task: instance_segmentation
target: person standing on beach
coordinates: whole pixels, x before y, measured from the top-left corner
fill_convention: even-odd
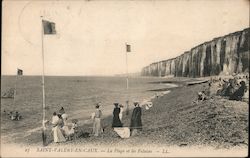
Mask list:
[[[120,112],[119,103],[114,103],[115,107],[113,111],[113,121],[112,125],[113,129],[115,127],[122,127],[122,125],[121,121],[119,117]]]
[[[94,136],[99,136],[99,135],[102,131],[101,123],[102,111],[100,109],[100,104],[99,102],[96,106],[96,110],[93,117],[94,120],[93,125],[93,130]]]
[[[59,116],[61,115],[57,115],[55,111],[53,114],[52,121],[53,129],[52,127],[54,142],[56,143],[63,142],[67,141],[66,140],[62,133],[61,129],[62,123],[62,118],[61,120]]]
[[[142,130],[142,126],[141,115],[142,114],[141,107],[140,107],[138,102],[134,102],[134,105],[135,107],[132,114],[130,127],[131,133],[132,136],[136,134],[138,130]]]

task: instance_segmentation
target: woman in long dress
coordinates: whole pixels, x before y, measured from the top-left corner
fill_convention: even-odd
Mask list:
[[[142,126],[141,115],[142,114],[141,107],[140,107],[138,102],[136,102],[134,103],[135,107],[132,114],[130,127],[131,129],[132,135],[134,134],[132,133],[137,133],[137,130],[142,130]]]
[[[100,104],[99,102],[96,106],[96,110],[93,117],[94,121],[93,126],[93,130],[94,136],[99,136],[102,131],[101,123],[102,111],[98,108],[100,108]]]
[[[114,103],[115,107],[113,111],[113,121],[112,125],[113,129],[115,127],[122,127],[122,124],[119,116],[120,112],[120,108],[118,106],[119,104],[118,103]]]
[[[54,142],[56,143],[63,142],[67,141],[66,140],[62,133],[61,128],[63,124],[63,120],[60,118],[61,117],[57,115],[55,111],[53,114],[52,121],[53,129],[52,127]]]

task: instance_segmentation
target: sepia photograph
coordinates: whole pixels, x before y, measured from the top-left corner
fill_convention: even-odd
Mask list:
[[[3,0],[2,5],[1,92],[1,148],[0,157],[7,157],[248,157],[249,133],[249,62],[250,40],[249,14],[250,0],[244,0],[96,0]]]

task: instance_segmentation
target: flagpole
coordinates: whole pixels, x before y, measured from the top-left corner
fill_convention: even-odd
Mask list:
[[[127,50],[126,53],[126,75],[127,87],[126,85],[128,91],[129,88],[129,84],[128,73],[128,63]],[[127,44],[126,45],[127,47]]]
[[[127,53],[128,55],[127,48],[127,43],[125,43],[126,49],[125,54],[126,52],[126,83],[127,95],[128,93],[129,85],[128,70],[128,60]],[[130,114],[129,113],[129,97],[128,100],[126,102],[126,107],[127,105],[126,110],[126,115]]]
[[[45,89],[44,74],[45,74],[44,71],[44,34],[43,23],[42,19],[43,21],[43,16],[41,16],[41,34],[42,50],[42,93],[43,101],[42,99],[43,115],[42,123],[43,129],[42,136],[43,140],[43,144],[45,147],[45,140],[46,142],[45,133]]]
[[[18,74],[17,75],[16,73],[16,78],[15,83],[14,92],[13,105],[15,108],[16,95],[16,90],[17,84]],[[17,73],[18,73],[18,69],[17,68]]]

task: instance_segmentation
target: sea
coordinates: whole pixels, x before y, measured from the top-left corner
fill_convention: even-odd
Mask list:
[[[173,85],[160,83],[166,79],[155,77],[133,77],[129,78],[129,86],[127,90],[126,77],[109,77],[87,76],[45,76],[45,91],[46,119],[51,120],[53,112],[58,112],[62,106],[71,119],[85,120],[90,118],[91,114],[95,109],[95,105],[100,102],[102,104],[101,108],[105,117],[112,114],[113,103],[116,102],[125,105],[127,100],[129,101],[129,109],[133,109],[133,102],[136,101],[140,102],[151,99],[155,94],[156,92],[151,90],[171,87]],[[1,135],[2,139],[20,137],[25,133],[29,133],[38,129],[42,126],[42,116],[43,112],[42,103],[43,98],[42,91],[42,80],[41,76],[1,76],[1,95],[2,95],[11,88],[16,88],[16,92],[15,99],[5,99],[1,98]],[[21,114],[22,118],[20,121],[11,121],[4,112],[8,113],[11,111],[15,112],[17,111]]]

